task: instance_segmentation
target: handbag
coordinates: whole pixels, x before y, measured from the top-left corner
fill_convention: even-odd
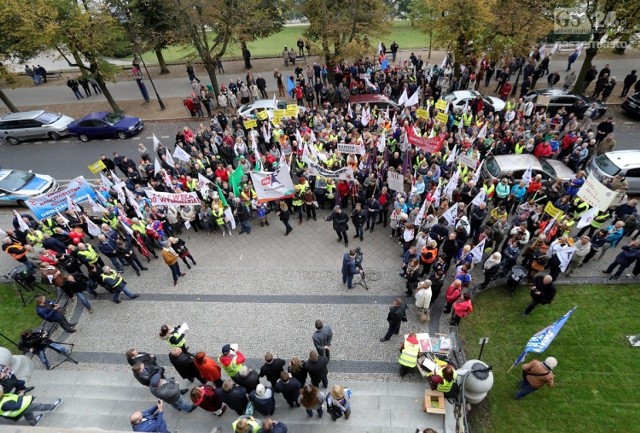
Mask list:
[[[426,310],[422,309],[419,316],[419,319],[421,323],[428,323],[430,319],[430,314],[428,310]]]
[[[247,405],[245,411],[245,415],[252,416],[254,412],[254,406],[253,402],[250,401]]]

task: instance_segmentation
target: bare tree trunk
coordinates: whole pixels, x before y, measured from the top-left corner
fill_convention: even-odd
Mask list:
[[[591,46],[585,50],[586,56],[582,66],[575,84],[572,90],[573,93],[578,94],[582,94],[584,90],[585,84],[585,78],[587,73],[591,68],[592,64],[592,60],[594,59],[598,52],[597,46]]]
[[[3,91],[4,90],[0,89],[0,99],[6,106],[10,111],[15,113],[19,111],[15,105],[12,102],[6,95]]]
[[[157,58],[160,69],[160,74],[169,74],[170,72],[167,66],[162,52],[162,48],[156,48],[154,51]]]
[[[203,65],[208,74],[216,97],[220,95],[220,91],[217,79],[216,70],[216,65],[217,61],[212,59],[209,61],[204,61]],[[217,99],[216,102],[217,104]]]

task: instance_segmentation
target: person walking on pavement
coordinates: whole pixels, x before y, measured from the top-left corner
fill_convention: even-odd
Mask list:
[[[626,76],[623,82],[623,89],[621,94],[620,97],[626,97],[631,87],[637,80],[636,70],[632,70],[631,73]]]
[[[167,325],[165,324],[160,327],[159,337],[164,340],[166,340],[170,347],[173,348],[177,347],[181,349],[184,353],[191,355],[188,347],[186,343],[185,332],[181,326],[176,326],[172,329]]]
[[[531,288],[530,295],[532,299],[531,303],[527,306],[522,315],[524,317],[528,316],[538,304],[550,304],[553,300],[556,294],[557,289],[553,283],[553,278],[549,275],[537,275],[534,280],[534,284]]]
[[[79,90],[79,84],[76,80],[69,77],[66,84],[72,91],[77,100],[85,98],[82,95]]]
[[[189,62],[188,64],[187,62],[186,70],[188,75],[189,83],[193,82],[195,79],[199,84],[200,82],[200,80],[196,77],[194,69],[192,64]]]
[[[344,254],[342,264],[342,277],[343,285],[346,284],[348,289],[353,289],[353,276],[362,272],[357,268],[355,263],[356,251],[352,249],[347,253]]]
[[[628,245],[621,248],[622,251],[618,254],[613,262],[606,268],[608,269],[601,271],[606,274],[611,274],[616,267],[619,269],[609,278],[612,280],[619,278],[627,267],[633,264],[640,256],[640,240],[633,240]]]
[[[168,240],[170,244],[173,249],[179,256],[182,260],[185,265],[191,270],[191,265],[188,263],[187,258],[191,260],[192,264],[195,266],[197,264],[186,245],[185,241],[181,238],[169,237]]]
[[[180,386],[174,378],[167,379],[163,379],[160,373],[156,373],[151,379],[149,387],[151,394],[160,400],[170,404],[175,409],[178,411],[184,411],[191,412],[198,407],[186,401],[183,396],[189,389],[180,389]]]
[[[161,253],[164,261],[170,269],[172,274],[173,281],[173,285],[176,286],[179,278],[180,277],[186,276],[186,274],[181,272],[178,261],[179,255],[171,246],[170,241],[163,241],[162,244],[163,248]]]
[[[287,205],[284,201],[281,201],[279,205],[279,209],[277,213],[278,217],[282,221],[286,229],[285,234],[286,237],[293,229],[289,222],[291,214]]]
[[[329,325],[325,325],[322,321],[318,319],[315,323],[315,331],[312,336],[312,340],[318,354],[325,356],[330,360],[330,352],[333,335],[332,329]]]
[[[113,292],[113,296],[112,301],[119,304],[120,302],[119,297],[121,292],[127,296],[132,299],[138,298],[139,295],[130,291],[127,286],[121,275],[120,275],[114,270],[113,270],[108,266],[103,266],[102,271],[101,278],[103,283],[108,290]]]
[[[62,402],[62,398],[58,398],[53,404],[33,403],[35,397],[31,395],[25,395],[23,390],[16,394],[6,393],[0,388],[0,416],[4,418],[16,421],[23,417],[28,421],[31,426],[36,427],[44,415],[40,414],[36,416],[33,412],[53,412]]]
[[[347,236],[349,216],[341,210],[340,206],[336,205],[333,210],[333,211],[329,216],[325,218],[325,221],[332,221],[334,230],[338,236],[338,242],[345,240],[344,241],[345,246],[348,246],[348,236]]]
[[[407,305],[403,303],[402,298],[398,297],[393,302],[390,308],[387,316],[388,328],[387,332],[384,337],[380,338],[380,341],[383,342],[387,341],[395,334],[399,334],[400,330],[401,323],[407,321],[406,314]]]
[[[555,378],[553,371],[557,365],[557,359],[554,357],[547,357],[544,362],[535,359],[530,362],[523,365],[522,368],[522,374],[523,378],[520,383],[520,388],[515,396],[515,400],[519,400],[536,391],[546,385],[553,388],[555,384],[554,380]]]

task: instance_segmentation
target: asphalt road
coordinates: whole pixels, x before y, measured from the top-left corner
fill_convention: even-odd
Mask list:
[[[147,123],[144,130],[137,136],[129,139],[96,140],[85,143],[77,139],[69,137],[61,141],[27,142],[17,146],[12,146],[0,141],[0,167],[27,170],[32,170],[37,173],[48,174],[61,181],[69,180],[81,175],[89,179],[95,177],[88,170],[87,165],[96,161],[102,153],[109,156],[114,152],[131,157],[138,161],[137,143],[143,142],[150,151],[153,147],[152,134],[156,135],[165,144],[173,148],[175,133],[186,124],[193,128],[197,128],[199,122],[173,122],[171,123]],[[639,149],[640,121],[634,120],[622,112],[619,107],[613,106],[609,110],[614,119],[617,142],[616,150]]]

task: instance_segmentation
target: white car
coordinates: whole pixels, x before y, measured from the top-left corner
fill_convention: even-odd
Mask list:
[[[25,171],[8,169],[0,169],[0,206],[24,206],[25,201],[50,192],[56,191],[58,187],[57,181],[50,176]]]
[[[273,117],[273,111],[276,109],[286,109],[287,105],[287,102],[278,100],[276,105],[272,99],[262,99],[239,107],[238,112],[239,115],[252,119],[256,118],[259,111],[266,111],[270,119],[274,118]],[[302,106],[298,106],[299,113],[303,113],[306,109]]]
[[[504,110],[505,106],[505,102],[498,98],[484,95],[474,90],[464,90],[460,91],[455,91],[443,97],[444,100],[453,104],[454,110],[463,108],[467,102],[470,104],[477,96],[481,96],[485,105],[490,105],[494,108],[494,112],[498,113]]]

